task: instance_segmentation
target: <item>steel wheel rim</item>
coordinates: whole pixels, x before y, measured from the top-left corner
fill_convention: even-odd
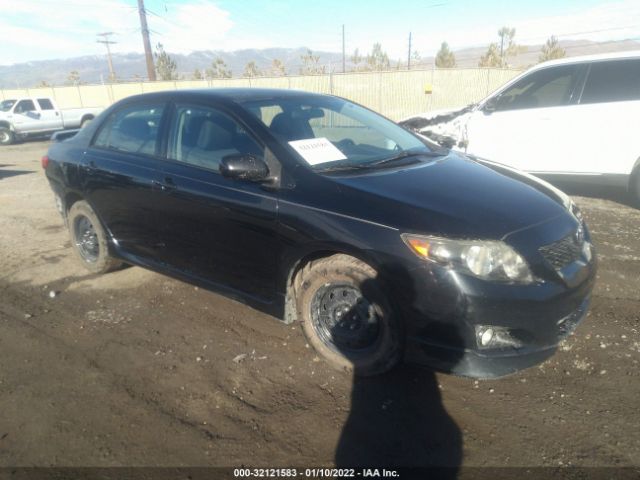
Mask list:
[[[381,313],[377,307],[367,299],[357,287],[347,284],[326,284],[316,291],[311,302],[311,319],[314,330],[323,343],[333,350],[342,353],[359,353],[369,350],[374,347],[380,337],[381,325]]]
[[[82,258],[86,261],[91,263],[96,262],[99,256],[99,243],[96,231],[90,219],[83,215],[76,218],[74,224],[74,236],[76,246]]]
[[[10,137],[9,133],[6,131],[2,130],[1,132],[0,130],[0,143],[5,143],[9,141]]]

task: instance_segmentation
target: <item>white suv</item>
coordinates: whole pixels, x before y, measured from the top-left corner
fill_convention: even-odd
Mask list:
[[[441,142],[449,142],[462,151],[502,163],[551,179],[584,180],[621,185],[628,187],[640,204],[640,51],[576,57],[545,62],[529,69],[477,104],[456,112],[424,115],[405,120],[401,123]]]

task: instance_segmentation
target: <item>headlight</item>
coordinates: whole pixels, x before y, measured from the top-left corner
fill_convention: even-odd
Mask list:
[[[516,251],[502,241],[465,240],[458,240],[427,236],[408,234],[402,234],[402,239],[416,255],[423,259],[488,280],[507,282],[530,283],[534,280],[527,263]]]
[[[584,218],[581,211],[577,205],[571,200],[569,204],[569,208],[568,208],[571,213],[581,224],[584,222]]]

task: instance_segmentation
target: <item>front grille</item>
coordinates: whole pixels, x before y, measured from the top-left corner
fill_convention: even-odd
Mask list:
[[[569,235],[564,238],[556,242],[539,248],[540,252],[547,262],[553,266],[554,268],[559,270],[579,259],[583,246],[582,243],[584,242],[576,238],[576,235]]]

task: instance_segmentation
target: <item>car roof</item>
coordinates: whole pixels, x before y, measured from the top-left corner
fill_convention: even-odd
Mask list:
[[[578,63],[600,61],[618,59],[636,59],[640,58],[640,50],[630,50],[628,51],[616,52],[596,54],[577,56],[563,58],[544,62],[539,64],[534,67],[535,69],[558,65],[565,65]]]
[[[125,100],[134,99],[161,97],[171,96],[174,99],[199,97],[236,102],[252,101],[271,100],[299,97],[311,97],[328,96],[305,91],[285,89],[267,88],[252,88],[248,87],[242,88],[214,88],[168,90],[137,95],[128,98]]]

